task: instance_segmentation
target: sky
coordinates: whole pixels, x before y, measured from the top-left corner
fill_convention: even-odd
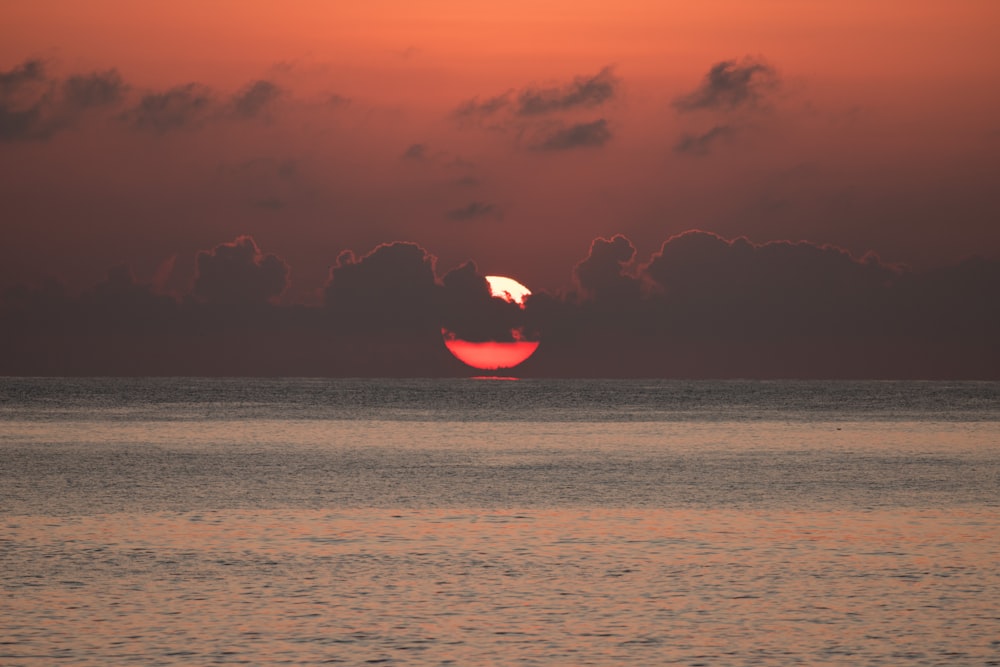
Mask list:
[[[6,0],[0,5],[0,279],[7,332],[0,373],[307,373],[309,357],[331,336],[372,350],[348,363],[330,355],[314,367],[317,374],[445,374],[462,372],[445,357],[416,364],[373,344],[372,328],[402,336],[417,319],[433,330],[455,303],[443,279],[494,274],[514,276],[539,296],[525,311],[543,341],[532,373],[715,376],[834,375],[945,377],[1000,377],[993,336],[1000,242],[1000,85],[1000,6],[991,0],[846,2],[842,0],[485,2],[438,0],[173,2]],[[263,307],[229,332],[250,341],[250,361],[230,352],[225,362],[194,334],[218,309]],[[768,327],[799,331],[799,353],[785,339],[768,353],[754,337]],[[112,345],[105,330],[124,321],[161,322]],[[388,319],[372,304],[365,297],[402,309]],[[838,362],[828,367],[814,359],[825,344]],[[846,318],[858,324],[848,335],[828,325]],[[399,297],[428,279],[425,297]],[[598,316],[602,298],[619,310]],[[168,350],[169,365],[148,350]]]

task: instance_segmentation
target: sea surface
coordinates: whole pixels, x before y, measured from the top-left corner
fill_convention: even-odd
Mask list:
[[[586,381],[582,380],[0,379],[0,665],[410,664],[414,665],[1000,665],[1000,383]]]

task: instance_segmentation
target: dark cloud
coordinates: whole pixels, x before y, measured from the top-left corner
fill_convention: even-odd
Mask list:
[[[585,295],[600,300],[632,299],[640,294],[640,282],[636,277],[627,273],[627,269],[634,259],[636,251],[630,240],[622,235],[616,235],[610,239],[597,238],[592,243],[587,257],[574,267],[574,276],[578,285]]]
[[[122,101],[128,88],[117,70],[112,69],[102,72],[94,72],[89,74],[69,76],[64,82],[62,87],[64,102],[70,109],[81,110],[116,105]]]
[[[612,138],[612,134],[605,119],[599,119],[592,122],[574,124],[570,126],[552,131],[535,143],[534,149],[545,151],[558,151],[579,148],[597,148],[602,146]]]
[[[487,280],[478,270],[474,262],[466,262],[443,276],[439,302],[439,322],[446,336],[473,342],[491,341],[498,342],[513,342],[517,340],[537,340],[537,332],[527,330],[526,311],[519,305],[501,299],[493,298]]]
[[[121,102],[128,87],[116,70],[73,75],[61,81],[48,75],[44,63],[38,60],[30,60],[7,72],[0,73],[0,141],[46,140],[58,131],[74,125],[83,114],[98,108],[112,106]]]
[[[51,82],[47,79],[45,63],[39,60],[29,60],[8,71],[0,73],[0,141],[17,141],[48,138],[52,131],[46,122],[47,107],[51,105]]]
[[[160,93],[152,93],[142,96],[137,105],[124,116],[138,129],[160,134],[197,125],[202,120],[213,105],[213,96],[209,89],[197,83],[190,83],[177,86]]]
[[[477,97],[463,102],[452,112],[452,116],[460,122],[476,121],[481,122],[501,116],[501,127],[516,125],[535,118],[570,111],[597,107],[613,99],[618,93],[621,81],[611,67],[606,67],[594,75],[577,77],[565,85],[544,88],[528,87],[519,91],[509,90],[498,95],[481,99]]]
[[[126,266],[115,267],[94,289],[76,296],[52,281],[37,287],[16,286],[1,294],[0,374],[126,374],[398,376],[462,375],[469,371],[449,356],[442,341],[442,328],[468,340],[505,340],[541,336],[539,351],[516,372],[524,376],[577,377],[909,378],[1000,379],[1000,310],[995,307],[1000,285],[1000,261],[977,258],[931,271],[918,272],[886,264],[873,254],[859,257],[837,247],[801,241],[754,242],[695,230],[670,237],[650,257],[641,259],[626,236],[596,239],[573,272],[578,290],[560,294],[535,292],[523,308],[490,297],[487,282],[472,261],[436,277],[434,256],[416,243],[386,243],[359,258],[343,251],[330,272],[323,307],[268,304],[287,284],[288,267],[274,255],[264,255],[248,236],[198,254],[193,297],[177,302],[138,282]]]
[[[454,181],[455,185],[463,187],[474,187],[480,185],[480,181],[476,176],[466,175]]]
[[[342,253],[330,271],[330,277],[324,293],[324,305],[335,317],[339,326],[348,330],[370,330],[382,334],[411,335],[417,332],[423,333],[436,332],[439,326],[436,315],[437,283],[434,268],[437,259],[417,244],[404,242],[381,245],[359,259],[350,251]]]
[[[6,72],[0,72],[0,100],[17,93],[30,84],[43,82],[47,79],[44,61],[37,59],[30,59]]]
[[[704,156],[710,153],[713,145],[734,135],[736,130],[730,125],[718,125],[701,134],[683,133],[674,147],[674,152],[681,154]]]
[[[724,111],[757,106],[765,95],[779,86],[779,77],[774,68],[765,62],[748,57],[740,61],[732,60],[722,61],[713,65],[698,88],[693,91],[674,100],[673,105],[678,111],[685,112],[701,110]]]
[[[426,145],[421,143],[415,143],[408,146],[401,156],[402,159],[412,161],[425,161],[428,157],[428,149]]]
[[[200,251],[196,257],[196,273],[193,288],[193,295],[206,303],[224,305],[246,305],[265,304],[279,297],[287,288],[289,281],[289,267],[282,259],[273,254],[263,254],[251,236],[240,236],[230,243],[221,244],[209,251]]]
[[[270,198],[259,199],[253,202],[254,207],[267,210],[280,210],[286,207],[286,202],[280,198],[274,197],[268,197]]]
[[[477,201],[473,201],[461,207],[447,211],[445,217],[450,220],[457,221],[465,221],[485,217],[498,217],[500,214],[500,210],[495,204]]]
[[[334,93],[327,98],[327,104],[333,108],[342,108],[351,105],[351,99],[342,95]]]
[[[510,106],[512,92],[508,91],[504,93],[481,101],[477,97],[462,103],[453,111],[453,116],[459,120],[474,119],[479,119],[493,115]]]
[[[564,86],[545,88],[527,88],[518,95],[516,113],[520,115],[531,116],[580,108],[592,108],[610,100],[616,95],[621,81],[610,67],[606,67],[595,75],[576,77],[571,83]]]
[[[248,119],[257,118],[267,110],[282,94],[282,89],[272,82],[265,80],[257,80],[236,93],[232,98],[231,105],[234,115],[240,118]]]

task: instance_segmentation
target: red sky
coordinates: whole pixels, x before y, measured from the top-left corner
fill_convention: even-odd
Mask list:
[[[859,258],[872,250],[884,261],[921,271],[954,265],[973,254],[1000,260],[1000,85],[1000,6],[992,0],[875,0],[868,2],[770,0],[506,2],[377,0],[362,2],[226,0],[137,3],[130,0],[16,0],[0,6],[0,223],[3,233],[0,288],[54,277],[76,291],[90,289],[116,264],[129,263],[137,281],[179,294],[191,291],[197,253],[247,234],[290,266],[290,283],[280,303],[316,303],[342,250],[365,255],[382,242],[414,241],[436,256],[438,276],[471,259],[483,274],[505,274],[551,294],[575,287],[573,270],[596,237],[627,236],[645,263],[664,241],[691,228],[755,242],[802,240],[841,247]]]

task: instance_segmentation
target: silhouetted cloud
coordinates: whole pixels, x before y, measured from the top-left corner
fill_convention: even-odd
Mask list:
[[[46,80],[46,69],[44,61],[37,59],[29,59],[8,71],[0,73],[0,96],[6,96],[17,93],[27,85],[33,83],[41,82]]]
[[[257,80],[236,93],[232,98],[231,105],[234,113],[237,117],[248,119],[259,117],[263,113],[280,97],[283,91],[278,85],[266,80]]]
[[[552,131],[536,143],[534,149],[548,151],[556,151],[580,148],[594,148],[601,147],[612,138],[612,134],[605,119],[599,119],[591,122],[574,124],[570,126]]]
[[[273,254],[263,254],[252,237],[243,235],[232,242],[221,244],[209,251],[200,251],[196,257],[196,272],[192,294],[208,303],[226,305],[244,305],[265,304],[280,296],[288,286],[289,268],[282,259]]]
[[[712,146],[719,141],[732,136],[735,131],[732,126],[724,125],[718,125],[701,134],[683,133],[673,148],[675,153],[703,156],[709,154]]]
[[[480,118],[491,116],[508,107],[511,102],[511,90],[498,95],[481,100],[477,97],[462,103],[454,110],[452,115],[456,118],[460,120]]]
[[[116,105],[123,100],[127,87],[117,70],[72,75],[61,81],[48,75],[44,61],[30,60],[7,72],[0,73],[0,141],[46,140],[58,131],[74,125],[84,113],[94,109]]]
[[[400,333],[407,336],[415,331],[435,332],[437,328],[436,307],[437,284],[434,269],[436,259],[416,243],[396,242],[379,246],[359,259],[350,251],[342,252],[330,272],[330,277],[324,293],[325,307],[336,317],[339,326],[352,330],[372,330],[382,333]]]
[[[765,94],[779,86],[779,78],[774,68],[765,62],[749,57],[739,61],[733,60],[721,61],[712,66],[699,87],[693,91],[674,99],[673,106],[681,112],[703,110],[730,110],[757,105]]]
[[[351,105],[351,99],[345,96],[335,93],[327,97],[327,105],[333,108],[342,108]]]
[[[427,150],[428,150],[426,145],[421,143],[415,143],[408,146],[401,156],[402,159],[412,161],[422,161],[427,159],[428,155]]]
[[[621,80],[613,73],[612,67],[606,67],[595,75],[576,77],[572,82],[564,86],[544,88],[527,88],[518,95],[516,113],[528,116],[564,111],[576,108],[589,108],[600,105],[615,97]]]
[[[493,297],[487,280],[479,271],[475,263],[469,261],[446,273],[441,282],[438,317],[441,326],[447,336],[471,342],[493,341],[498,342],[513,342],[517,340],[537,340],[537,332],[527,330],[526,313],[520,305]]]
[[[473,261],[464,263],[437,279],[434,256],[418,244],[402,242],[381,245],[359,259],[349,251],[341,253],[331,270],[323,307],[267,304],[287,285],[289,268],[274,255],[264,255],[249,236],[198,254],[192,297],[178,302],[137,281],[127,265],[116,266],[94,289],[77,295],[50,281],[38,287],[16,286],[1,293],[0,374],[147,374],[405,376],[451,375],[468,372],[444,349],[442,328],[466,340],[512,340],[539,335],[543,345],[517,372],[523,376],[893,378],[1000,378],[1000,314],[994,299],[1000,288],[1000,261],[976,258],[922,273],[886,264],[873,254],[858,257],[841,248],[802,241],[755,242],[694,230],[670,237],[643,262],[626,236],[595,239],[572,273],[579,290],[561,294],[535,292],[524,308],[490,297],[488,285]]]
[[[500,212],[498,208],[495,204],[477,201],[473,201],[461,207],[447,211],[445,215],[449,220],[460,221],[464,221],[484,217],[497,217]]]
[[[0,141],[14,141],[47,138],[49,132],[43,126],[43,114],[46,104],[51,103],[51,94],[44,61],[37,60],[28,60],[6,72],[0,72]]]
[[[594,239],[587,257],[574,267],[574,276],[578,285],[586,295],[601,300],[633,298],[640,294],[640,281],[626,272],[627,267],[631,264],[637,252],[629,239],[622,235],[616,235],[610,239],[600,238]]]
[[[123,100],[128,87],[117,70],[112,69],[102,72],[94,72],[89,74],[75,75],[69,77],[64,81],[62,86],[64,102],[71,110],[81,110],[114,105],[119,103]]]
[[[509,90],[500,94],[482,99],[476,97],[459,104],[452,113],[452,117],[463,123],[471,121],[482,122],[489,120],[508,130],[507,125],[517,126],[534,119],[579,109],[590,109],[601,105],[613,99],[618,93],[621,81],[611,67],[605,67],[595,75],[575,77],[572,81],[563,85],[546,87],[526,87],[519,91]]]
[[[136,128],[160,134],[193,126],[202,120],[213,104],[213,95],[209,89],[197,83],[189,83],[184,85],[177,86],[160,93],[152,93],[142,96],[138,103],[125,116]]]

